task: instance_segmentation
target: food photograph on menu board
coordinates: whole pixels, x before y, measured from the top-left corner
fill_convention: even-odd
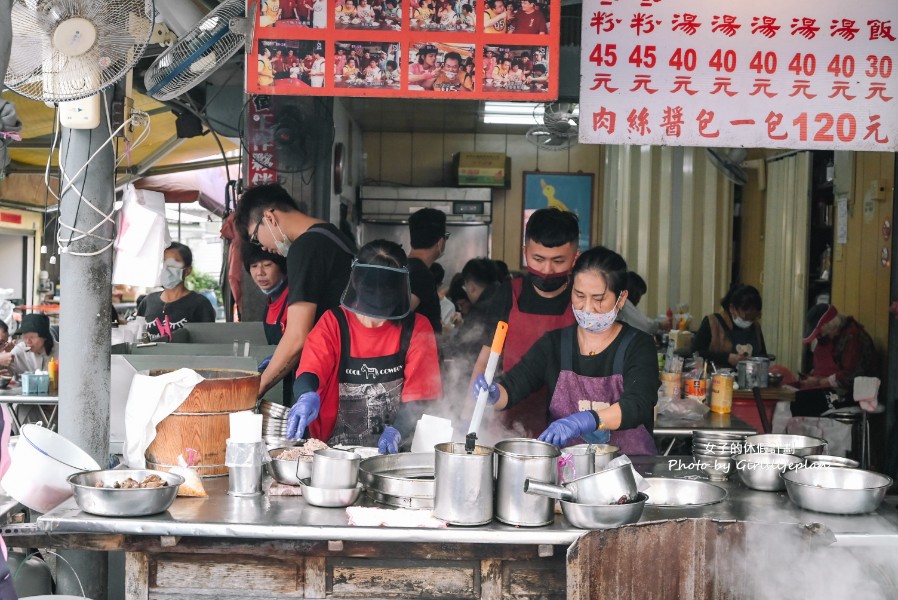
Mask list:
[[[261,0],[259,15],[259,26],[269,28],[299,27],[324,29],[327,25],[326,8],[328,0]]]
[[[549,3],[536,0],[491,0],[487,2],[482,21],[484,32],[492,34],[549,34],[550,12],[551,14]]]
[[[401,71],[399,66],[401,62],[400,44],[388,42],[349,41],[345,42],[336,42],[334,50],[334,88],[389,88],[398,89],[400,85]]]
[[[249,12],[257,15],[252,47],[248,50],[246,88],[249,94],[345,96],[551,101],[557,98],[561,0],[324,0],[247,0]]]
[[[476,18],[477,2],[473,0],[412,0],[410,6],[410,26],[412,31],[431,31],[476,32]]]
[[[425,90],[444,93],[461,92],[473,92],[475,88],[474,44],[421,43],[411,44],[408,61],[408,90]]]
[[[532,47],[510,47],[486,45],[484,49],[482,60],[483,77],[484,81],[483,91],[499,91],[518,92],[523,94],[532,93],[542,93],[546,90],[549,79],[547,48],[542,46]]]
[[[324,85],[326,62],[323,41],[309,40],[260,40],[258,44],[258,60],[257,83],[262,93],[290,94],[292,90],[314,87],[321,89]]]

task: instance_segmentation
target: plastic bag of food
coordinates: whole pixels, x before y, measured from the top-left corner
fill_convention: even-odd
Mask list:
[[[708,406],[699,401],[688,397],[684,398],[672,398],[668,396],[659,394],[658,399],[657,408],[658,414],[663,414],[674,419],[691,420],[689,421],[702,419],[706,413],[710,410]]]
[[[197,461],[199,454],[195,449],[187,448],[186,453],[188,457],[186,461],[183,455],[178,456],[178,466],[170,468],[170,472],[184,477],[185,481],[179,488],[177,495],[184,497],[199,497],[206,498],[208,495],[196,470],[192,467]]]

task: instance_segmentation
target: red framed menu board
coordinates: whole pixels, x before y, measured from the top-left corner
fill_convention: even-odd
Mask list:
[[[253,94],[437,98],[545,101],[557,99],[561,0],[247,0],[257,9],[253,47],[247,59],[247,92]]]

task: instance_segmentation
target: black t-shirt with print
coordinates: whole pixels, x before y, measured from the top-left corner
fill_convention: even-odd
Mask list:
[[[288,306],[300,302],[308,302],[316,304],[316,322],[326,311],[339,306],[341,297],[349,279],[353,255],[348,253],[324,231],[336,236],[355,254],[356,250],[355,243],[330,223],[315,224],[291,244],[287,258]]]
[[[146,330],[151,340],[170,339],[170,333],[184,327],[187,323],[208,322],[214,322],[216,317],[215,310],[209,300],[200,294],[190,291],[187,295],[173,302],[167,303],[161,299],[162,292],[151,293],[142,301],[137,310],[137,315],[145,317],[147,323]],[[166,332],[165,316],[168,316],[168,326],[170,330]],[[162,328],[158,327],[161,322]]]

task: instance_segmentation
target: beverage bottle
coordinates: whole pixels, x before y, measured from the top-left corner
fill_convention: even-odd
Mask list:
[[[58,387],[58,362],[55,357],[51,357],[48,366],[48,372],[50,381],[49,386],[49,393],[52,395],[57,393]]]

